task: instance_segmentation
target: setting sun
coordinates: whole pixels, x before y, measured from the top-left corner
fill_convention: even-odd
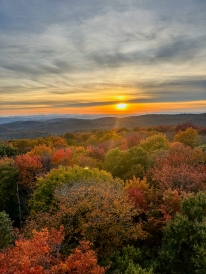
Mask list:
[[[127,104],[123,103],[118,103],[120,104],[116,104],[116,109],[120,110],[124,110],[129,106]]]

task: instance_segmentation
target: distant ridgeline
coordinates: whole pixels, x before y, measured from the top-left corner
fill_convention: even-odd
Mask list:
[[[194,125],[198,127],[206,127],[206,113],[201,114],[156,114],[137,116],[133,116],[121,118],[113,117],[107,117],[92,119],[63,118],[53,118],[48,120],[38,117],[37,120],[32,119],[25,121],[18,121],[16,120],[12,122],[1,124],[0,120],[0,140],[8,140],[26,138],[34,138],[65,134],[67,132],[79,132],[98,129],[107,130],[128,127],[126,128],[143,127],[149,127],[151,128],[159,126],[175,126],[179,124],[190,124]],[[14,118],[18,120],[18,117]]]

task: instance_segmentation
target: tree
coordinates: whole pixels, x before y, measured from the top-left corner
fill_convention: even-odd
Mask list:
[[[65,261],[59,263],[59,265],[52,267],[53,273],[58,273],[83,274],[103,274],[105,273],[105,269],[104,267],[100,267],[97,263],[97,257],[96,253],[92,250],[90,248],[90,243],[87,241],[81,241],[79,246],[73,250],[71,254],[69,256]]]
[[[89,156],[82,155],[78,157],[78,166],[82,167],[86,169],[93,168],[99,168],[101,165],[99,161]]]
[[[202,150],[198,148],[192,149],[183,145],[179,143],[173,143],[170,149],[164,157],[158,157],[154,167],[147,172],[147,177],[151,182],[154,185],[164,190],[171,188],[172,190],[183,191],[192,191],[197,192],[201,190],[205,189],[206,175],[206,168],[204,164],[204,156]]]
[[[47,273],[43,270],[50,269],[53,264],[57,264],[59,255],[60,246],[64,236],[63,233],[63,227],[58,231],[54,229],[49,230],[44,228],[41,232],[33,231],[33,236],[31,240],[25,239],[20,239],[15,241],[15,246],[10,248],[6,250],[0,254],[0,269],[1,273],[9,274],[16,273],[20,273],[24,274],[29,273]]]
[[[144,269],[143,270],[140,266],[136,265],[132,264],[134,263],[130,263],[127,268],[125,272],[125,274],[153,274],[153,269],[148,270]]]
[[[38,139],[18,139],[20,140],[16,140],[12,141],[13,146],[17,149],[17,154],[20,154],[25,153],[31,150],[34,146],[38,145]]]
[[[42,165],[39,156],[31,156],[27,154],[23,155],[20,155],[15,158],[15,164],[17,167],[19,171],[19,183],[23,185],[29,189],[32,189],[35,185],[37,177],[41,173]]]
[[[137,146],[138,146],[140,142],[142,139],[142,137],[137,135],[133,135],[129,136],[123,139],[121,143],[120,148],[122,150],[126,150],[132,147]]]
[[[126,173],[123,178],[126,179],[131,179],[134,177],[143,178],[144,175],[149,163],[148,153],[142,148],[140,147],[135,146],[131,148],[125,153],[125,155],[124,162],[128,164],[128,169]]]
[[[116,183],[111,184],[103,183],[96,183],[91,185],[87,183],[76,183],[71,187],[64,185],[56,193],[59,203],[59,209],[62,214],[61,220],[67,220],[63,222],[68,240],[84,236],[88,240],[92,242],[100,257],[104,257],[111,253],[116,248],[122,247],[123,243],[143,237],[141,229],[138,225],[134,225],[132,217],[135,213],[134,207],[128,203],[127,198],[124,192],[122,184]]]
[[[5,274],[11,274],[15,273],[24,274],[47,274],[51,273],[58,274],[65,274],[69,273],[80,274],[84,273],[87,274],[101,274],[105,273],[105,269],[97,264],[97,257],[95,252],[90,249],[90,243],[84,241],[66,258],[60,253],[62,242],[64,238],[63,227],[58,230],[54,229],[49,230],[45,228],[38,232],[34,230],[32,238],[30,239],[21,238],[15,241],[15,246],[5,249],[0,254],[0,273]]]
[[[178,130],[180,131],[175,135],[174,140],[175,141],[177,141],[184,144],[186,146],[191,146],[189,147],[194,148],[198,143],[199,138],[198,131],[195,129],[190,127],[183,131],[182,130]]]
[[[83,180],[83,176],[82,179],[71,184],[66,183],[56,188],[54,198],[56,202],[55,208],[53,207],[51,213],[41,213],[33,214],[33,220],[29,226],[40,228],[46,226],[53,226],[57,228],[62,224],[64,225],[65,229],[66,240],[64,243],[64,252],[68,253],[77,241],[75,240],[84,238],[92,242],[100,257],[104,257],[113,252],[115,248],[122,247],[123,244],[144,237],[141,228],[138,224],[133,224],[133,214],[135,214],[134,206],[129,203],[124,191],[122,182],[113,180],[109,182],[108,181],[98,180],[93,177],[88,180]]]
[[[0,211],[4,210],[8,213],[12,220],[16,220],[18,218],[19,214],[18,210],[17,191],[18,170],[15,165],[14,160],[9,158],[2,158],[4,159],[0,159]]]
[[[89,146],[87,149],[87,152],[88,156],[89,156],[95,159],[102,161],[105,159],[105,152],[102,148],[93,146]]]
[[[157,134],[152,136],[151,136],[146,139],[147,140],[142,140],[139,145],[141,147],[145,150],[150,153],[153,153],[157,151],[158,150],[167,150],[169,147],[169,142],[165,135],[163,134]]]
[[[75,134],[70,132],[67,132],[64,136],[65,140],[66,138],[67,144],[71,146],[72,145],[76,145],[77,143]]]
[[[174,220],[170,221],[167,225],[164,230],[164,234],[163,243],[160,255],[162,266],[161,264],[161,268],[163,273],[205,273],[206,271],[206,192],[200,192],[196,195],[189,195],[182,201],[181,205],[182,213],[175,216]]]
[[[104,132],[102,137],[101,137],[99,141],[102,142],[106,141],[107,140],[121,140],[121,137],[113,130],[109,130],[111,131]]]
[[[136,214],[133,215],[134,221],[142,225],[142,229],[146,232],[146,236],[144,242],[150,246],[156,246],[160,244],[162,237],[162,230],[168,221],[172,219],[177,212],[180,212],[180,206],[181,200],[185,196],[180,194],[175,190],[173,191],[170,189],[163,191],[150,186],[145,179],[141,180],[134,178],[133,180],[129,180],[126,184],[125,188],[127,192],[129,201],[135,206],[136,210]]]
[[[153,168],[153,175],[152,179],[158,187],[165,190],[170,188],[174,190],[178,190],[179,192],[184,191],[188,192],[192,191],[193,192],[197,192],[206,188],[206,167],[203,165],[195,166],[197,167],[186,164],[182,164],[177,167],[172,166],[166,162],[162,163],[163,159],[159,160],[161,159],[157,160],[157,164],[158,166]]]
[[[68,146],[67,142],[65,138],[58,138],[58,140],[54,142],[54,147],[58,149],[65,148],[69,147]]]
[[[45,172],[49,172],[51,168],[51,165],[52,157],[54,153],[54,148],[51,147],[46,145],[47,144],[43,144],[41,145],[35,146],[31,151],[27,153],[27,155],[32,156],[39,156],[44,170]]]
[[[12,225],[12,223],[8,215],[5,211],[1,211],[3,212],[0,212],[0,250],[6,247],[14,241],[14,235]]]
[[[126,173],[128,169],[128,165],[125,161],[125,156],[126,152],[122,151],[121,152],[118,148],[114,148],[107,153],[105,161],[105,169],[111,173],[114,177],[118,177],[122,178],[125,173]]]
[[[188,128],[192,128],[197,130],[198,128],[198,127],[191,123],[183,123],[178,125],[175,127],[176,132],[177,131],[181,130],[184,131],[188,129]]]
[[[72,165],[72,151],[68,148],[61,148],[63,149],[58,149],[54,154],[52,158],[52,161],[53,165],[57,166],[62,165],[68,166]]]
[[[132,179],[134,176],[142,178],[145,172],[148,165],[148,157],[147,153],[143,148],[135,146],[126,151],[120,151],[118,147],[109,151],[106,156],[105,165],[106,170],[110,172],[114,177],[118,176],[122,179]]]
[[[130,264],[137,265],[143,264],[144,259],[143,259],[141,250],[138,248],[133,247],[135,246],[126,245],[128,246],[124,246],[121,250],[115,252],[109,256],[109,260],[111,261],[111,265],[109,269],[108,268],[108,273],[125,273],[125,272]]]
[[[0,157],[8,157],[15,156],[17,151],[16,150],[12,145],[5,143],[0,143]]]
[[[38,179],[35,190],[31,199],[29,203],[32,212],[34,211],[36,212],[41,210],[46,211],[56,204],[54,194],[54,190],[59,187],[65,184],[71,186],[76,183],[88,182],[88,184],[95,184],[99,183],[104,182],[108,184],[111,184],[117,181],[119,182],[121,180],[114,180],[111,175],[105,171],[100,171],[97,169],[87,169],[80,167],[76,166],[72,167],[66,167],[60,166],[59,168],[51,170],[51,172],[42,177]]]

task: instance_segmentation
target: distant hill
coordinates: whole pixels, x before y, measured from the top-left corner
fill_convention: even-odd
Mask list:
[[[1,124],[0,127],[0,140],[8,140],[26,138],[31,138],[44,137],[52,135],[59,135],[64,134],[67,132],[74,132],[97,129],[109,129],[126,127],[131,128],[137,126],[142,127],[146,127],[164,125],[177,125],[183,123],[191,123],[197,126],[206,126],[206,113],[201,114],[156,114],[137,116],[133,116],[121,118],[113,117],[106,117],[94,119],[61,118],[57,118],[46,120],[42,120],[34,121],[36,120],[18,121]]]
[[[49,114],[47,115],[40,115],[22,116],[0,116],[0,125],[9,123],[14,122],[33,121],[45,121],[54,119],[65,118],[85,119],[93,119],[103,117],[103,115],[99,115],[95,114],[94,115],[78,114]]]

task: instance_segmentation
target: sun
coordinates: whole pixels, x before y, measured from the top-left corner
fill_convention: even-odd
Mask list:
[[[117,110],[123,110],[127,109],[128,105],[129,104],[123,103],[118,103],[120,104],[116,104],[115,106]]]

